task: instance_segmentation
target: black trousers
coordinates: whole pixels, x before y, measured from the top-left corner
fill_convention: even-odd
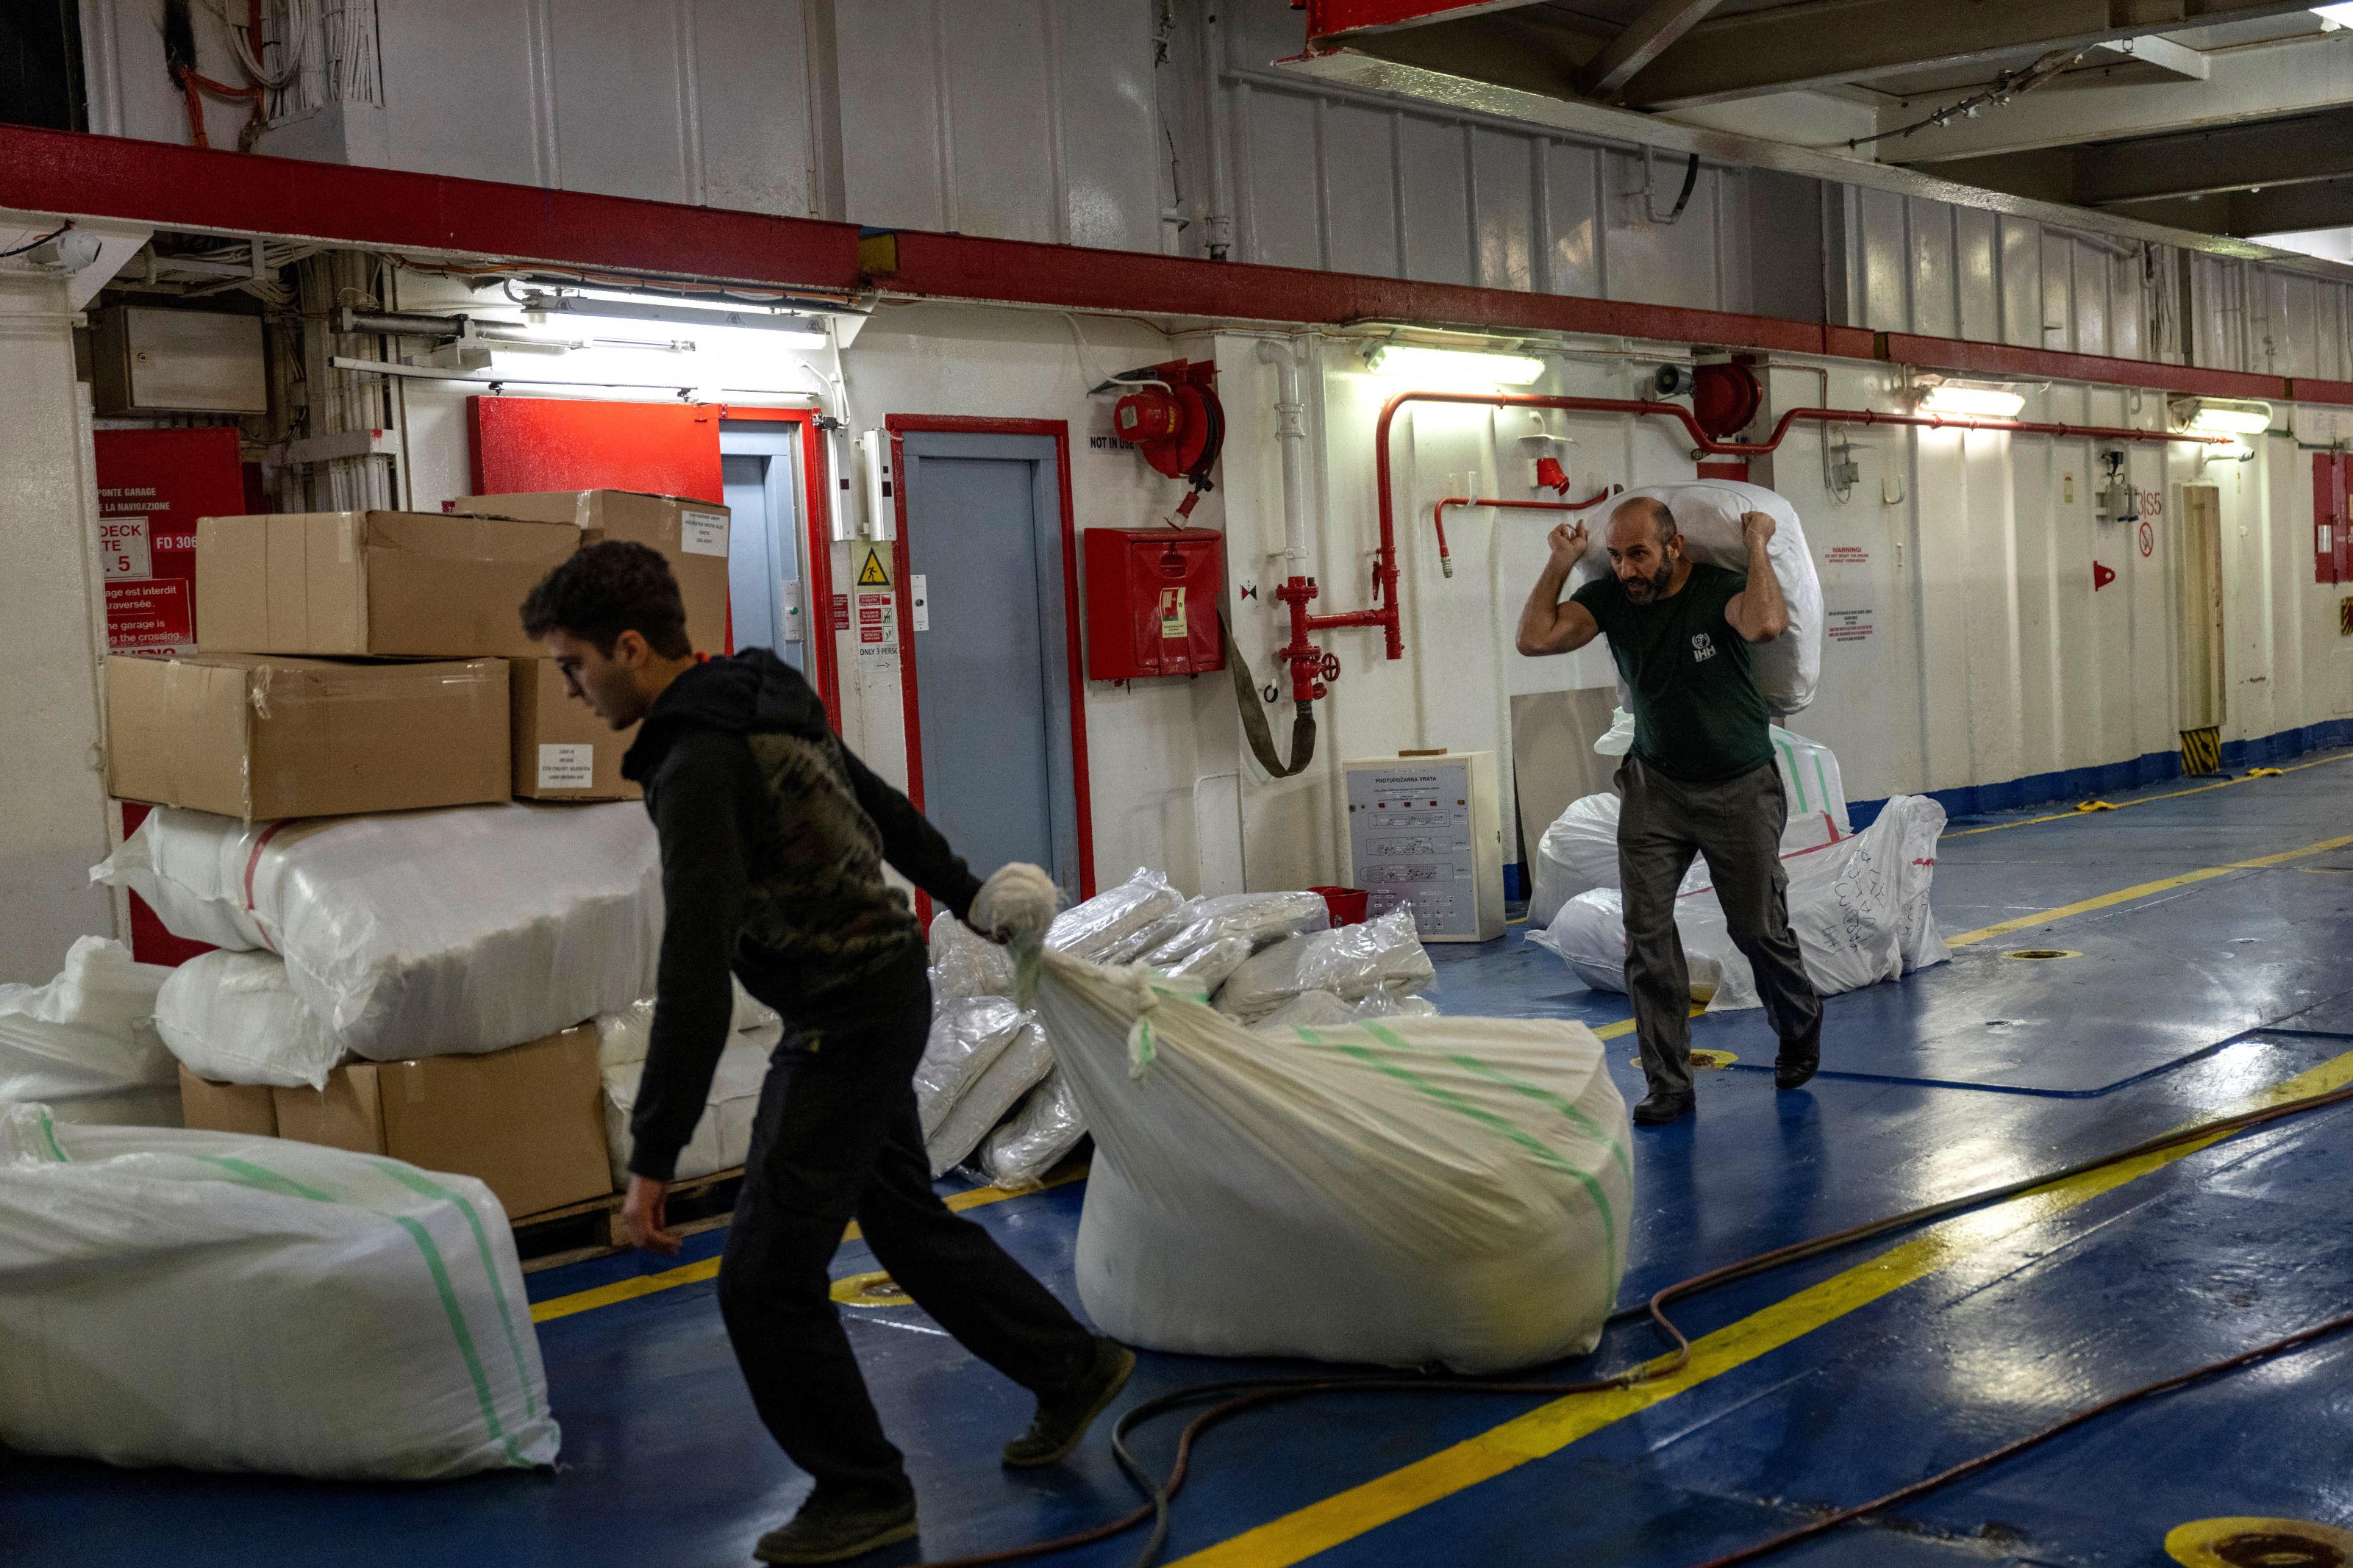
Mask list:
[[[1004,1252],[984,1228],[950,1212],[934,1191],[911,1079],[925,1045],[932,1008],[928,985],[919,982],[903,1004],[872,1025],[787,1037],[776,1053],[764,1089],[717,1286],[723,1321],[760,1416],[782,1448],[829,1500],[892,1501],[910,1492],[900,1453],[884,1435],[829,1291],[828,1265],[852,1217],[889,1275],[962,1344],[1021,1385],[1050,1397],[1075,1388],[1092,1362],[1093,1339],[1060,1301]]]
[[[1767,1017],[1784,1043],[1800,1039],[1818,1025],[1822,1008],[1788,922],[1785,872],[1778,856],[1788,810],[1778,769],[1770,764],[1718,783],[1694,785],[1671,779],[1630,755],[1616,775],[1621,795],[1619,840],[1627,942],[1626,970],[1645,1077],[1651,1090],[1676,1095],[1691,1094],[1688,966],[1674,916],[1677,889],[1695,856],[1704,857],[1734,943],[1750,963]]]

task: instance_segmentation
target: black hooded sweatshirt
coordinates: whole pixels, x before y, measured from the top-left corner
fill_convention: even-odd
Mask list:
[[[632,1121],[632,1173],[668,1181],[700,1118],[733,1020],[731,972],[803,1035],[854,1026],[893,1011],[924,978],[926,945],[904,892],[885,883],[884,860],[962,920],[980,885],[941,835],[902,795],[876,777],[833,733],[821,702],[798,672],[764,648],[700,663],[679,676],[649,709],[621,770],[640,784],[659,840],[666,912],[649,1052]]]

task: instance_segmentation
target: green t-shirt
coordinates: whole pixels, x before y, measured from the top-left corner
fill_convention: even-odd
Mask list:
[[[1609,642],[1613,657],[1630,691],[1636,725],[1632,752],[1671,778],[1692,784],[1721,781],[1773,763],[1768,709],[1752,677],[1750,645],[1725,618],[1725,605],[1746,587],[1745,575],[1696,562],[1681,591],[1648,605],[1635,605],[1615,575],[1603,576],[1578,588],[1571,598],[1592,616]]]

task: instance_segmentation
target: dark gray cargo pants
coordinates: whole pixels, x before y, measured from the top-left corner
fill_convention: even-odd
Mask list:
[[[1693,1092],[1689,1058],[1689,979],[1685,954],[1673,920],[1677,889],[1696,855],[1705,858],[1733,941],[1752,966],[1765,1012],[1783,1042],[1801,1038],[1819,1025],[1821,1001],[1806,973],[1787,918],[1787,879],[1778,855],[1788,808],[1778,769],[1770,764],[1722,782],[1695,785],[1670,779],[1630,754],[1616,774],[1621,796],[1619,841],[1627,942],[1626,973],[1646,1079],[1652,1091],[1683,1096]]]

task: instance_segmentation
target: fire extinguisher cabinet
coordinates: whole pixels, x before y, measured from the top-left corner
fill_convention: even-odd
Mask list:
[[[1223,669],[1226,663],[1218,616],[1221,586],[1221,535],[1209,530],[1157,528],[1142,530],[1092,529],[1083,530],[1088,677],[1106,680],[1198,674]]]

